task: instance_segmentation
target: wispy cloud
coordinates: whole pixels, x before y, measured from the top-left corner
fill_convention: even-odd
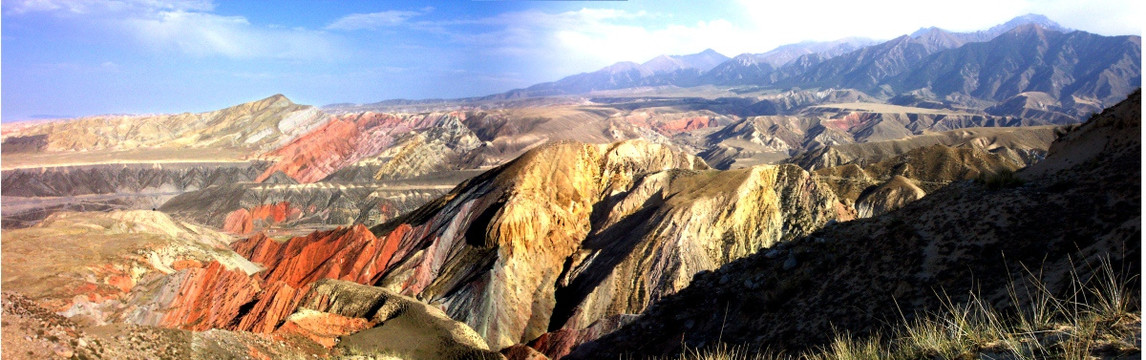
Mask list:
[[[220,15],[199,12],[165,11],[146,18],[125,19],[124,24],[143,43],[157,50],[176,50],[192,56],[212,56],[217,55],[237,59],[260,58],[296,59],[326,59],[338,53],[334,38],[322,31],[254,26],[245,17]]]
[[[87,20],[90,26],[110,27],[121,31],[150,50],[164,52],[175,52],[196,57],[218,56],[235,59],[253,59],[257,58],[307,60],[332,59],[342,52],[337,37],[320,30],[295,29],[253,24],[244,16],[224,16],[213,13],[214,3],[209,0],[115,0],[109,1],[87,0],[23,0],[5,3],[5,15],[14,16],[38,12],[71,19]]]
[[[668,15],[643,11],[585,8],[577,10],[552,13],[535,10],[504,13],[482,19],[460,20],[437,23],[444,25],[453,42],[485,52],[505,56],[537,58],[550,65],[537,70],[546,72],[545,77],[553,78],[581,71],[589,71],[619,61],[644,61],[662,54],[688,54],[745,40],[739,35],[743,31],[727,20],[717,19],[686,24],[678,24]],[[479,26],[479,31],[455,31],[457,25],[471,25],[467,30]]]
[[[174,11],[213,11],[214,3],[210,0],[173,0],[169,1],[155,0],[14,0],[4,2],[4,10],[6,14],[18,15],[27,13],[46,12],[69,14],[88,14],[110,12],[150,12],[159,10]]]
[[[407,11],[391,10],[371,13],[351,14],[338,19],[327,26],[326,29],[331,30],[352,30],[375,29],[394,26],[403,24],[410,18],[426,14],[432,11],[433,7],[427,7],[417,11]]]

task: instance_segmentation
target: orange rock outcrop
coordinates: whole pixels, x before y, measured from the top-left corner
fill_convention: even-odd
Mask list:
[[[233,321],[240,315],[242,306],[255,299],[259,292],[260,286],[255,280],[240,271],[228,270],[218,262],[212,262],[205,268],[194,268],[185,270],[177,295],[160,322],[162,326],[200,331],[216,328],[230,328]]]
[[[258,205],[250,209],[239,209],[231,212],[226,218],[222,229],[226,232],[237,234],[248,234],[252,232],[261,230],[269,226],[300,218],[304,214],[302,210],[291,206],[290,202],[278,202],[280,203]]]
[[[297,308],[300,301],[316,281],[329,278],[368,284],[375,283],[390,266],[395,254],[399,249],[399,240],[410,230],[410,226],[401,226],[384,238],[377,238],[363,225],[313,233],[309,235],[279,242],[260,233],[231,245],[238,254],[264,266],[265,270],[252,276],[223,268],[218,262],[212,262],[204,268],[189,266],[180,276],[182,281],[178,293],[161,322],[163,326],[197,330],[217,328],[268,333],[276,330]]]

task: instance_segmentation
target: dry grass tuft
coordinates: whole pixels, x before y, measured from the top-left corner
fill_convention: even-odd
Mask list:
[[[716,360],[779,359],[842,360],[879,359],[1071,359],[1122,358],[1141,353],[1141,310],[1137,307],[1141,292],[1137,285],[1137,275],[1118,274],[1109,262],[1103,260],[1087,281],[1072,273],[1071,292],[1064,296],[1054,296],[1037,275],[1030,273],[1025,284],[1008,288],[1009,299],[1019,309],[1006,311],[995,308],[974,291],[965,302],[957,303],[945,294],[940,295],[944,310],[933,314],[925,314],[911,321],[905,319],[902,328],[892,331],[888,337],[878,335],[862,339],[856,338],[847,333],[838,334],[832,344],[793,356],[771,352],[752,352],[749,347],[723,344],[707,349],[689,349],[671,360]]]

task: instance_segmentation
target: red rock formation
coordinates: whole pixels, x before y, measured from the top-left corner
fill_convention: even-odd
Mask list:
[[[281,159],[255,180],[261,182],[269,177],[277,171],[281,171],[287,175],[301,182],[310,183],[321,179],[344,163],[348,155],[352,153],[356,147],[360,132],[358,126],[352,122],[336,118],[311,132],[296,139],[287,145],[271,152],[267,155]]]
[[[365,226],[356,225],[352,227],[313,233],[304,237],[297,237],[285,242],[278,242],[261,234],[232,244],[235,251],[254,262],[262,264],[267,270],[257,275],[264,283],[271,284],[280,281],[296,289],[323,278],[341,279],[365,284],[374,282],[387,268],[398,246],[397,240],[401,238],[402,230],[397,230],[381,240],[375,237]]]
[[[656,128],[660,133],[671,136],[675,134],[713,126],[714,122],[712,118],[707,116],[698,116],[668,121],[657,125]]]
[[[530,347],[522,344],[517,344],[504,349],[500,352],[509,360],[549,360],[545,355]]]
[[[184,276],[178,291],[178,295],[170,305],[160,324],[163,326],[190,330],[201,331],[213,328],[227,328],[238,315],[242,306],[255,299],[260,287],[256,281],[240,271],[227,270],[219,262],[212,262],[205,268],[188,269],[179,275]]]
[[[364,318],[349,317],[336,314],[320,312],[304,312],[289,319],[274,332],[278,334],[303,336],[325,347],[330,348],[337,344],[339,337],[348,335],[369,328],[375,324]]]
[[[842,131],[848,131],[852,129],[863,125],[881,116],[879,113],[865,112],[852,112],[847,115],[838,119],[830,119],[822,121],[822,124],[827,127]]]
[[[200,268],[205,267],[203,263],[199,261],[191,259],[185,259],[181,260],[178,260],[172,263],[172,270],[179,271],[191,268]]]
[[[402,117],[386,114],[368,112],[364,113],[343,115],[275,150],[263,155],[278,160],[255,180],[261,182],[279,171],[302,183],[311,183],[322,179],[341,168],[364,158],[378,154],[393,144],[395,137],[412,131],[437,125],[446,118],[465,118],[464,114],[460,113],[411,115],[406,117]]]
[[[300,218],[303,213],[301,209],[295,208],[288,202],[281,202],[277,203],[260,205],[250,209],[239,209],[232,212],[225,218],[223,229],[224,231],[236,234],[248,234],[252,232],[264,229],[269,226]]]
[[[253,220],[249,210],[242,208],[231,212],[225,219],[223,229],[223,231],[236,234],[243,234],[250,233],[253,229]]]
[[[277,325],[283,322],[287,316],[294,312],[300,299],[309,289],[309,284],[301,289],[293,288],[282,282],[276,282],[260,294],[257,301],[249,312],[245,314],[235,329],[265,333],[273,331]]]
[[[310,289],[312,283],[325,278],[345,280],[365,284],[375,283],[390,266],[392,260],[399,249],[399,242],[411,228],[407,226],[400,226],[384,238],[378,239],[363,225],[313,233],[304,237],[296,237],[284,242],[279,242],[260,233],[250,238],[231,244],[235,251],[254,262],[262,264],[266,270],[250,277],[236,271],[226,271],[215,261],[203,269],[189,266],[177,296],[161,323],[165,326],[197,330],[220,328],[268,333],[274,331],[297,309],[300,300]],[[243,314],[238,310],[242,307],[247,308]],[[303,329],[299,332],[315,331]]]
[[[584,329],[577,330],[567,329],[561,329],[547,333],[528,343],[529,347],[553,359],[559,359],[570,353],[575,346],[593,340],[618,329],[632,321],[636,317],[629,315],[615,315],[603,319]]]

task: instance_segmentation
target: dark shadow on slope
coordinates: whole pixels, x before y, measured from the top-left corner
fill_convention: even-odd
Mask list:
[[[663,202],[659,195],[649,199],[641,209],[602,231],[588,237],[582,244],[582,248],[596,252],[591,264],[579,272],[578,276],[571,281],[568,286],[555,285],[555,305],[551,317],[548,331],[556,331],[562,327],[588,295],[610,275],[616,268],[639,244],[643,234],[647,232],[648,222],[659,208],[650,204]],[[569,267],[571,264],[567,262],[565,272],[570,271]]]

